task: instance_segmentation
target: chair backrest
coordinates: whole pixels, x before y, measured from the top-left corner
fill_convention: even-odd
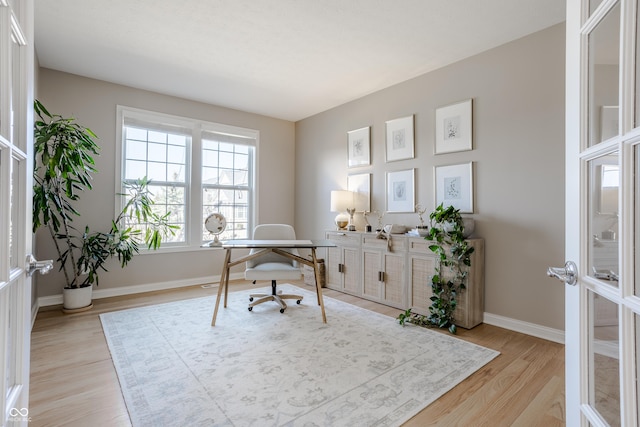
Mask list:
[[[295,230],[291,225],[285,224],[261,224],[254,227],[253,238],[255,240],[296,240]],[[251,268],[264,263],[275,262],[286,263],[296,267],[298,266],[298,262],[274,253],[270,253],[248,261],[246,266]],[[295,249],[284,249],[288,252],[299,255],[298,251]],[[259,249],[252,249],[251,254],[261,250]]]

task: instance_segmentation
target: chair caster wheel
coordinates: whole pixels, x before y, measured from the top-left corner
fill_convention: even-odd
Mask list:
[[[280,311],[280,313],[284,313],[285,309],[281,308]]]
[[[255,299],[252,297],[250,297],[249,300],[251,302]]]
[[[297,300],[296,302],[299,306],[301,304],[301,300]]]
[[[253,307],[248,307],[248,311],[252,311],[253,309]]]

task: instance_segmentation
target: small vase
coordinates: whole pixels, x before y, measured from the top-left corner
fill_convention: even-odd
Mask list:
[[[73,313],[88,310],[93,307],[92,300],[92,286],[84,286],[86,287],[74,288],[63,288],[63,312],[68,313]]]

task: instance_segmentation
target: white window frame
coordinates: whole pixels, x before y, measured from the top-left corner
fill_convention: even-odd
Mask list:
[[[194,119],[119,105],[117,105],[116,120],[117,144],[116,142],[115,183],[116,192],[122,192],[122,174],[124,170],[124,123],[126,118],[152,123],[165,124],[191,130],[191,146],[187,148],[187,164],[185,172],[186,189],[185,236],[185,242],[163,243],[159,251],[151,251],[141,247],[141,253],[168,252],[175,252],[200,250],[204,242],[202,238],[203,221],[202,178],[202,132],[210,132],[233,135],[253,140],[253,154],[250,160],[251,165],[248,218],[248,226],[251,231],[255,224],[258,210],[256,192],[257,184],[256,175],[259,135],[259,131],[251,129]],[[119,213],[122,207],[122,199],[116,195],[115,216]]]

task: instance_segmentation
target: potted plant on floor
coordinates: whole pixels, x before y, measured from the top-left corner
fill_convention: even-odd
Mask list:
[[[432,241],[428,248],[438,256],[439,262],[436,268],[436,274],[431,278],[432,294],[431,298],[432,303],[429,308],[430,314],[426,316],[412,312],[410,308],[399,315],[398,320],[403,325],[407,322],[423,326],[446,328],[454,335],[457,329],[455,323],[454,314],[457,304],[457,295],[464,291],[471,262],[471,254],[475,251],[465,239],[465,227],[464,220],[457,209],[452,206],[445,207],[441,203],[430,215],[430,225],[429,234],[425,239]]]
[[[64,311],[90,309],[92,284],[98,285],[99,270],[106,271],[105,264],[110,258],[117,257],[122,268],[139,252],[140,244],[144,244],[150,249],[159,249],[163,237],[173,233],[174,226],[168,223],[169,213],[161,216],[154,213],[152,196],[148,189],[149,181],[144,178],[125,184],[125,206],[112,222],[107,232],[93,231],[87,226],[76,228],[73,220],[81,215],[74,206],[84,191],[91,190],[92,174],[97,172],[93,156],[99,155],[99,148],[94,139],[98,138],[91,130],[76,123],[74,119],[51,114],[37,99],[33,106],[38,117],[34,126],[34,154],[33,233],[42,226],[47,229],[54,243],[58,257],[56,261],[65,278],[65,286],[63,291]],[[144,233],[134,226],[139,224],[146,224]]]

